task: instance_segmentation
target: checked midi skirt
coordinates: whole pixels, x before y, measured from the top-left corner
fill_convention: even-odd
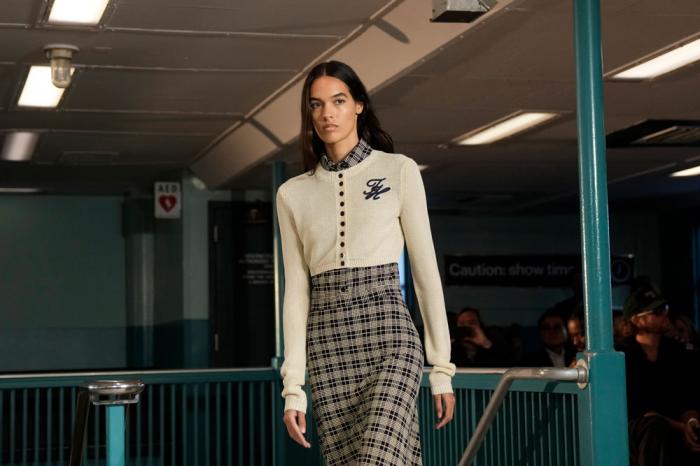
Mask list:
[[[383,265],[330,270],[311,277],[311,303],[307,324],[307,368],[311,390],[313,414],[318,429],[320,447],[327,466],[422,466],[417,401],[423,368],[423,345],[401,294],[397,263]]]

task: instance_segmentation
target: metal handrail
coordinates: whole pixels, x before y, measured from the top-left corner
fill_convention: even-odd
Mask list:
[[[470,440],[460,461],[458,466],[470,466],[505,397],[510,387],[515,380],[529,379],[576,382],[583,387],[588,381],[588,369],[584,360],[580,360],[575,368],[556,368],[552,367],[538,368],[512,368],[505,370],[489,401],[487,406]],[[481,369],[480,372],[494,372],[498,369]]]

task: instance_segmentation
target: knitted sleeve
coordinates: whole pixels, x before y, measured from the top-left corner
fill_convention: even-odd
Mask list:
[[[425,329],[425,347],[427,360],[433,367],[429,376],[432,394],[452,393],[451,379],[456,370],[456,365],[450,362],[450,338],[442,286],[430,228],[425,191],[419,167],[414,160],[409,158],[402,169],[400,220],[411,265],[415,291]]]
[[[306,328],[308,312],[310,302],[309,277],[309,270],[303,255],[303,248],[290,211],[280,188],[276,196],[276,208],[281,237],[285,283],[283,306],[284,361],[280,369],[280,373],[283,380],[283,388],[281,396],[285,398],[285,405],[284,410],[293,409],[306,413],[307,405],[306,394],[302,387],[305,381],[306,359]]]

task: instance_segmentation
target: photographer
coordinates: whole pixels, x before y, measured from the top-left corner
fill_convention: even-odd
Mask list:
[[[464,308],[458,313],[454,333],[454,341],[452,349],[452,359],[457,367],[512,367],[512,355],[505,338],[492,329],[485,329],[478,310],[473,308]]]

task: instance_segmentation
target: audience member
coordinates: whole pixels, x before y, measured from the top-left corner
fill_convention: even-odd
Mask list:
[[[570,316],[567,322],[567,327],[570,344],[577,352],[583,352],[586,348],[586,340],[584,318],[583,312],[577,311]]]
[[[533,353],[529,353],[523,360],[522,365],[529,367],[565,367],[570,366],[575,359],[575,351],[567,345],[567,339],[564,321],[560,314],[555,309],[550,309],[543,313],[538,320],[538,329],[543,346],[542,350]]]
[[[689,351],[696,351],[700,350],[700,342],[698,337],[698,333],[695,329],[690,318],[688,316],[681,314],[677,314],[674,316],[670,316],[671,324],[670,328],[666,335],[667,336],[674,339],[680,343]]]
[[[663,335],[669,328],[667,302],[654,287],[637,287],[627,300],[624,307],[625,318],[631,323],[632,335],[625,339],[622,348],[625,352],[631,465],[681,465],[700,464],[700,440],[698,436],[698,417],[697,376],[699,368],[681,344]]]
[[[505,338],[496,332],[484,327],[479,311],[473,308],[465,308],[460,311],[457,317],[456,337],[452,348],[452,361],[458,367],[508,367],[512,365],[512,356]]]
[[[613,310],[613,330],[614,344],[615,348],[620,347],[623,343],[625,338],[629,337],[632,333],[630,324],[624,317],[623,312],[618,310]]]

